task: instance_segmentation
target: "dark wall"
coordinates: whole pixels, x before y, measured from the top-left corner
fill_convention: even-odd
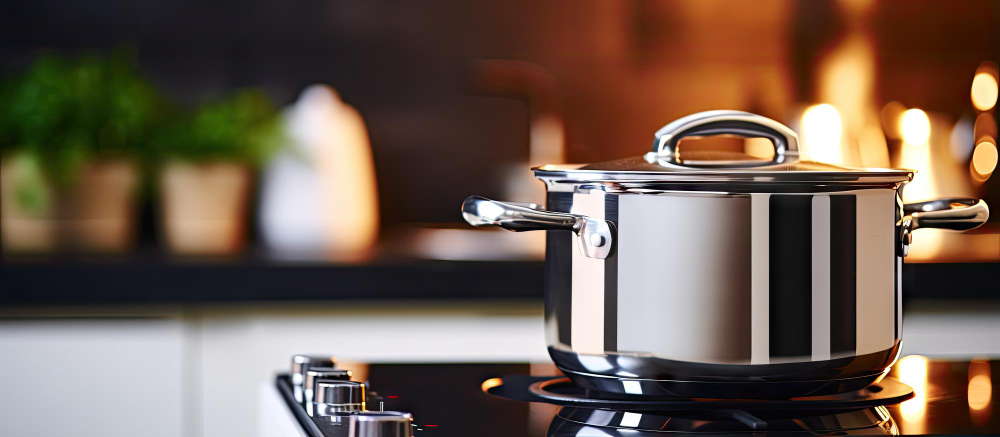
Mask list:
[[[470,193],[501,197],[503,167],[527,161],[530,117],[539,110],[553,111],[565,120],[567,159],[576,163],[639,155],[648,149],[653,132],[668,121],[695,111],[723,108],[751,110],[781,120],[794,105],[812,100],[816,61],[850,24],[869,27],[879,56],[876,91],[882,103],[892,100],[957,115],[970,109],[968,87],[977,62],[998,58],[1000,4],[986,1],[941,2],[879,1],[867,22],[848,24],[831,1],[793,0],[760,2],[702,1],[678,2],[641,1],[604,2],[511,0],[502,2],[357,0],[225,1],[159,0],[42,0],[29,2],[7,2],[0,16],[0,73],[17,72],[43,51],[74,53],[132,44],[138,49],[140,67],[177,101],[190,105],[247,86],[262,86],[280,105],[291,103],[305,86],[319,82],[330,84],[364,116],[370,132],[379,180],[383,221],[388,225],[404,222],[458,222],[457,205]],[[482,59],[522,60],[536,67],[536,84],[519,91],[516,80],[485,85],[475,66]]]
[[[449,29],[447,7],[421,7],[412,2],[354,2],[321,0],[216,2],[157,0],[105,0],[89,2],[50,0],[9,4],[0,21],[2,73],[18,72],[40,53],[51,52],[71,54],[130,45],[137,48],[140,66],[173,100],[193,106],[203,99],[225,95],[238,87],[260,86],[281,106],[293,102],[304,87],[313,83],[329,83],[366,118],[374,150],[382,200],[383,219],[388,222],[456,220],[462,193],[496,194],[497,166],[490,163],[517,161],[527,155],[527,106],[524,101],[507,97],[476,95],[467,84],[468,61],[455,53],[453,46],[462,35]]]

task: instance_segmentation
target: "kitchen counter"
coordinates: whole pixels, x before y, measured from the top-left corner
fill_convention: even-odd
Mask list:
[[[250,301],[434,299],[506,299],[541,298],[543,263],[535,261],[501,261],[386,260],[368,264],[350,265],[315,262],[295,262],[255,259],[204,262],[174,261],[154,258],[90,261],[58,260],[21,260],[0,262],[0,305],[23,304],[27,305],[181,303]]]
[[[0,305],[52,305],[176,303],[257,301],[459,299],[542,299],[544,263],[535,260],[459,261],[396,258],[355,265],[282,261],[258,257],[250,257],[226,261],[184,261],[155,256],[141,256],[125,259],[84,260],[66,259],[5,259],[0,262]],[[904,264],[903,286],[906,298],[986,299],[999,297],[994,275],[1000,268],[997,263],[923,264]]]

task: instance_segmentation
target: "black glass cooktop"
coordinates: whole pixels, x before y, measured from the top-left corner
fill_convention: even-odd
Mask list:
[[[337,366],[353,370],[354,380],[368,381],[369,390],[376,393],[366,408],[410,412],[415,436],[626,436],[658,436],[673,432],[748,434],[763,432],[851,435],[976,434],[1000,434],[1000,411],[994,406],[992,376],[1000,371],[1000,361],[981,360],[961,361],[934,360],[919,356],[908,356],[897,362],[887,380],[865,394],[865,398],[890,400],[886,402],[860,402],[857,406],[801,407],[790,405],[763,408],[731,402],[717,403],[705,402],[705,407],[666,403],[663,412],[653,408],[602,408],[588,408],[586,404],[529,402],[508,399],[496,395],[498,387],[518,383],[545,381],[545,376],[559,376],[552,365],[546,364],[463,363],[459,364],[370,364],[342,363]],[[328,427],[320,432],[328,436],[337,434],[337,427]],[[558,390],[559,379],[551,378],[550,387]],[[278,386],[288,385],[288,378],[278,378]],[[906,390],[905,385],[914,388],[912,398]]]

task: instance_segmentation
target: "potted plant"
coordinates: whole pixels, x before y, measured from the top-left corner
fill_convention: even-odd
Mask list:
[[[229,99],[205,104],[192,116],[176,122],[159,137],[159,148],[163,161],[160,176],[162,231],[168,247],[173,252],[186,255],[231,255],[240,251],[245,245],[249,196],[255,167],[272,153],[280,142],[281,127],[277,111],[264,94],[254,90],[245,90]]]
[[[57,244],[57,223],[56,204],[51,174],[55,168],[64,166],[69,154],[40,146],[51,141],[62,119],[66,101],[65,78],[66,68],[63,62],[52,57],[37,61],[24,75],[5,81],[0,92],[0,145],[3,149],[0,155],[0,226],[4,251],[25,252],[41,252],[54,250]]]
[[[82,156],[73,178],[74,182],[65,189],[65,218],[62,223],[67,242],[74,247],[94,251],[121,251],[130,247],[134,241],[135,201],[139,185],[138,161],[147,153],[152,131],[163,115],[165,104],[153,87],[136,72],[135,64],[128,52],[120,51],[109,59],[89,57],[79,61],[71,71],[70,125],[67,143],[79,148]]]
[[[6,83],[0,125],[0,143],[4,147],[2,168],[3,241],[5,249],[11,251],[48,251],[63,241],[71,247],[92,251],[112,252],[127,249],[134,239],[134,201],[138,183],[137,156],[149,138],[150,127],[163,106],[153,87],[136,73],[132,60],[124,51],[109,58],[90,56],[73,60],[45,57],[37,61],[25,74]]]

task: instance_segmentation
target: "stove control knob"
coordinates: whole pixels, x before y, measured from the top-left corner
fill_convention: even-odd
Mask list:
[[[312,367],[306,371],[303,385],[304,391],[304,398],[306,403],[315,401],[314,395],[317,382],[329,380],[340,381],[350,381],[352,374],[350,370],[336,369],[332,367]]]
[[[305,374],[311,367],[333,367],[336,363],[336,359],[331,356],[301,355],[296,355],[292,356],[291,377],[294,396],[297,402],[303,402],[304,398],[304,392]]]
[[[345,381],[319,380],[315,387],[315,400],[312,404],[316,416],[329,416],[351,412],[360,412],[365,410],[365,384],[357,382]]]
[[[353,437],[413,437],[412,422],[412,415],[408,413],[389,411],[380,412],[366,411],[351,414],[348,418],[348,436]]]

